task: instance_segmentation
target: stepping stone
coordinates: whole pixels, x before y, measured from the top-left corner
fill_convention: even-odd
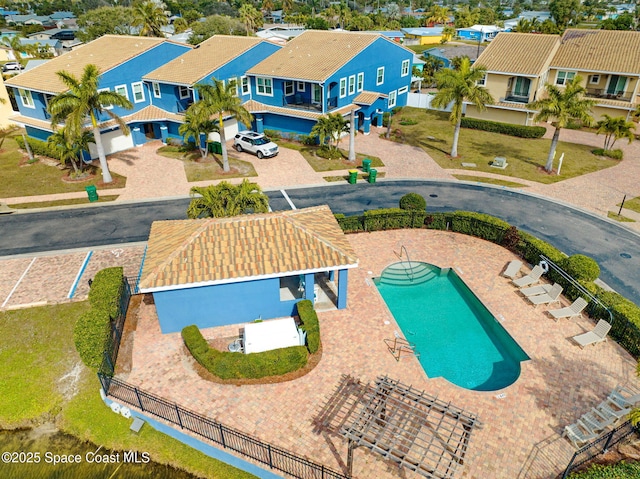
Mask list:
[[[477,166],[477,164],[475,163],[467,163],[463,162],[461,163],[462,167],[472,168],[476,168]]]
[[[130,430],[134,432],[138,433],[142,427],[145,423],[145,421],[139,418],[135,418],[133,422],[130,427]]]

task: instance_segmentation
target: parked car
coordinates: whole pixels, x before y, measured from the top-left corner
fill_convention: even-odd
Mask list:
[[[12,61],[5,63],[2,68],[3,73],[4,72],[13,71],[19,71],[22,69],[22,65],[18,62]]]
[[[278,145],[273,142],[263,134],[251,131],[241,131],[234,137],[234,147],[239,152],[246,151],[257,155],[258,158],[271,157],[275,156],[279,153]]]

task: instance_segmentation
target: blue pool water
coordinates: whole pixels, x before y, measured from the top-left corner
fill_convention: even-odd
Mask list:
[[[436,266],[414,262],[414,282],[409,282],[406,277],[407,271],[402,266],[402,272],[405,276],[404,281],[400,276],[399,264],[390,266],[375,282],[382,296],[407,340],[415,344],[420,355],[419,360],[428,377],[442,377],[459,386],[476,391],[493,391],[501,389],[515,382],[520,374],[520,362],[530,359],[527,355],[453,270],[447,269],[442,270]]]

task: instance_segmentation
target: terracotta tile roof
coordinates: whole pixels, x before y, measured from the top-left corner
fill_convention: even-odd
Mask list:
[[[377,92],[363,91],[354,99],[354,103],[358,104],[371,105],[379,98],[387,98],[387,95],[383,94]]]
[[[357,259],[353,250],[336,221],[328,205],[297,210],[223,218],[191,220],[156,221],[152,225],[140,283],[141,289],[146,290],[194,284],[209,284],[235,282],[262,277],[273,277],[285,274],[339,267],[352,267],[357,265]]]
[[[542,74],[546,69],[551,58],[560,44],[560,37],[556,35],[521,33],[514,33],[500,32],[478,58],[476,64],[485,67],[488,72],[516,74],[534,76]]]
[[[6,81],[7,86],[23,88],[54,94],[58,94],[68,90],[59,78],[56,72],[63,70],[70,72],[77,77],[81,76],[86,64],[95,64],[99,69],[103,73],[136,56],[158,45],[166,40],[161,38],[115,35],[105,35],[97,39],[49,61],[30,70],[24,72]]]
[[[222,35],[215,35],[200,44],[194,49],[169,62],[144,76],[145,80],[163,81],[169,83],[190,86],[204,79],[213,72],[243,53],[249,50],[265,40],[259,38]]]
[[[392,41],[380,35],[372,33],[352,32],[318,31],[308,30],[290,41],[280,50],[248,70],[248,74],[322,82],[328,79],[331,75],[378,39],[382,38],[386,41]]]
[[[120,117],[127,123],[142,121],[148,121],[171,120],[182,123],[184,122],[184,115],[173,113],[152,105],[150,105],[134,113]]]
[[[242,105],[251,113],[262,113],[269,112],[298,118],[317,119],[324,115],[320,112],[301,109],[280,107],[264,104],[253,100],[249,100]],[[347,115],[352,109],[356,110],[360,108],[355,104],[350,104],[335,110],[331,111],[331,113],[337,113],[343,115]]]
[[[630,31],[598,30],[589,30],[567,29],[563,35],[560,47],[551,61],[551,67],[590,71],[621,73],[640,74],[640,32]]]
[[[51,124],[51,122],[32,118],[18,114],[10,117],[10,120],[17,123],[21,125],[26,125],[30,126],[47,131],[53,131]]]
[[[524,103],[503,101],[501,102],[496,102],[492,105],[485,105],[489,108],[493,107],[494,108],[504,108],[521,110],[526,111],[532,111],[530,112],[537,111],[526,107],[528,105]]]

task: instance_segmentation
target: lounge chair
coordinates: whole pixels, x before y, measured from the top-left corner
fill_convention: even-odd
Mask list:
[[[615,416],[606,416],[601,412],[594,408],[592,410],[586,413],[581,417],[581,421],[591,429],[592,431],[597,432],[603,431],[605,429],[609,426],[615,423],[617,419]]]
[[[616,386],[612,391],[609,396],[610,399],[621,407],[625,407],[629,406],[634,407],[640,403],[640,392],[621,386]]]
[[[561,318],[570,318],[577,317],[581,316],[583,310],[584,310],[588,303],[587,301],[580,297],[573,302],[570,306],[555,310],[547,311],[557,320]]]
[[[595,408],[599,413],[608,419],[610,418],[614,418],[614,422],[620,419],[624,418],[631,412],[632,408],[630,407],[621,407],[619,404],[608,399],[606,399]]]
[[[563,289],[561,285],[554,283],[554,284],[548,293],[532,296],[528,296],[527,300],[536,306],[536,307],[541,304],[551,304],[560,302],[560,296]]]
[[[597,438],[598,435],[592,430],[585,423],[578,419],[575,424],[572,424],[565,427],[564,435],[572,442],[574,446],[578,449],[584,444],[592,440]]]
[[[507,266],[502,275],[511,279],[515,279],[516,275],[519,273],[521,268],[523,264],[521,261],[517,260],[512,260]]]
[[[552,286],[551,284],[544,284],[523,288],[518,291],[526,297],[538,295],[547,293],[551,290]]]
[[[529,274],[520,278],[512,280],[512,284],[521,288],[525,286],[528,286],[539,282],[541,277],[544,272],[541,266],[535,265]]]
[[[591,331],[573,337],[573,340],[577,342],[581,346],[579,347],[583,348],[588,345],[597,343],[605,341],[608,333],[612,326],[606,321],[600,319],[595,328]]]

